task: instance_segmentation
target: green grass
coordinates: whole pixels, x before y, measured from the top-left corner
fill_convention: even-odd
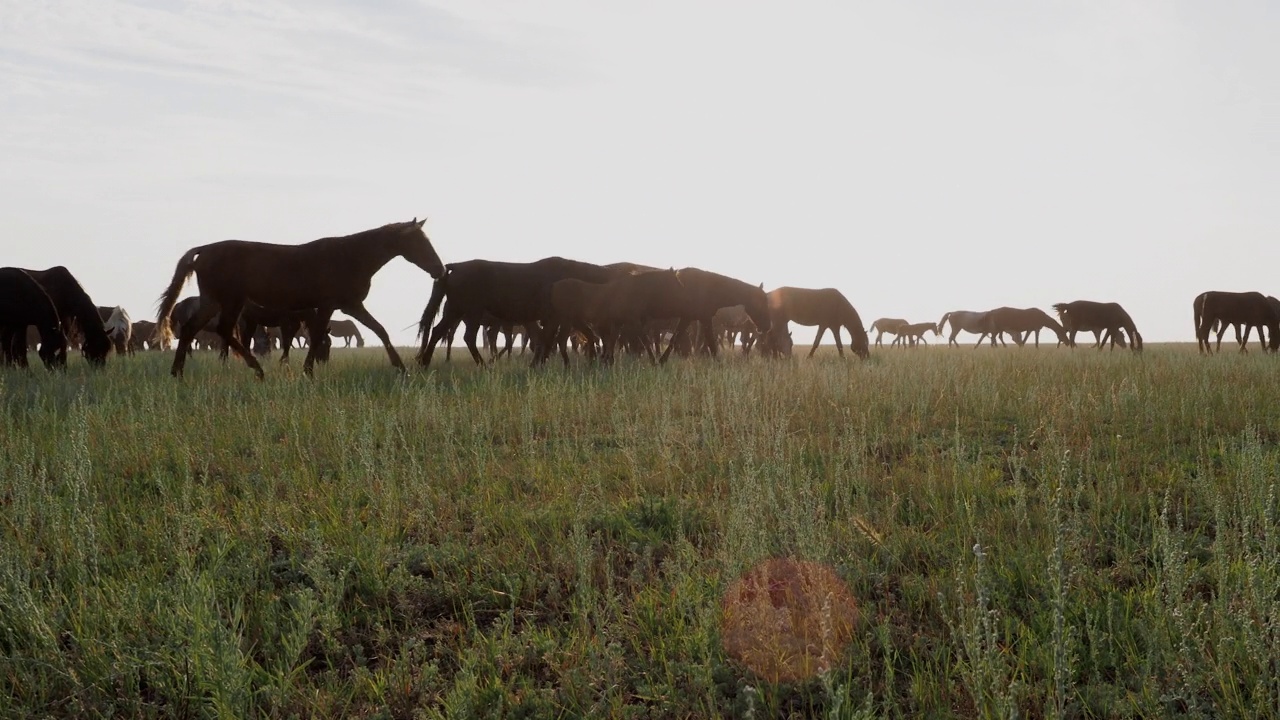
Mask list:
[[[168,377],[169,354],[116,359],[96,373],[77,359],[66,373],[0,371],[0,717],[1011,717],[1280,717],[1280,446],[1280,361],[1260,354],[1198,357],[1192,347],[1151,345],[1143,355],[1045,349],[877,351],[866,364],[823,355],[774,363],[751,359],[528,370],[523,359],[482,370],[457,360],[399,378],[380,350],[340,351],[310,381],[271,362],[261,383],[242,365],[198,355],[181,383]],[[826,562],[848,585],[860,608],[854,639],[835,670],[800,684],[770,685],[724,654],[719,635],[720,597],[739,574],[772,555]]]

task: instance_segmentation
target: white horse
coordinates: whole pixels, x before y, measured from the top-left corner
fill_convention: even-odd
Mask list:
[[[104,323],[107,334],[118,354],[132,353],[133,349],[130,345],[132,330],[132,322],[126,311],[121,306],[116,306],[110,309],[110,313]]]
[[[991,334],[986,323],[988,312],[966,311],[953,311],[945,314],[937,325],[937,333],[942,334],[948,321],[950,321],[952,329],[947,346],[960,344],[955,339],[961,331],[980,335],[978,346]],[[1002,334],[998,335],[1001,344],[1006,345]],[[992,344],[996,341],[993,337]]]

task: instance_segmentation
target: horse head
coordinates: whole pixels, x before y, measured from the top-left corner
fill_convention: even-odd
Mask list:
[[[755,325],[757,330],[762,333],[768,333],[772,326],[772,318],[770,313],[768,296],[762,282],[758,286],[749,288],[743,306],[748,316]]]
[[[399,236],[401,240],[401,255],[408,261],[424,270],[434,279],[438,279],[445,273],[445,267],[423,229],[426,220],[425,216],[420,222],[416,217],[411,221],[398,224]]]

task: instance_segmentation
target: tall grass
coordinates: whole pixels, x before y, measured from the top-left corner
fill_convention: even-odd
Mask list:
[[[261,384],[241,365],[197,357],[181,383],[167,377],[168,355],[113,359],[102,373],[75,362],[67,373],[0,372],[0,716],[771,717],[1165,717],[1280,716],[1280,522],[1277,499],[1280,380],[1274,357],[1199,356],[1183,347],[1155,345],[1141,355],[1041,349],[881,351],[865,364],[828,355],[773,363],[750,359],[528,370],[521,361],[481,370],[461,362],[398,378],[378,350],[342,351],[311,380],[274,366]],[[835,569],[859,603],[859,626],[839,666],[806,682],[771,686],[724,654],[719,631],[721,595],[749,567],[776,555],[819,561]]]

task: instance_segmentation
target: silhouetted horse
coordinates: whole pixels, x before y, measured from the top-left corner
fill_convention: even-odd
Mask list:
[[[983,341],[990,333],[986,330],[987,318],[987,312],[967,311],[952,311],[945,314],[937,325],[936,332],[940,334],[945,331],[946,324],[950,321],[952,330],[947,344],[960,346],[956,339],[959,333],[963,331],[980,335],[977,345],[981,345]],[[999,337],[1001,344],[1005,344],[1003,337]]]
[[[332,337],[344,339],[345,347],[350,347],[354,339],[356,347],[364,347],[364,340],[354,321],[339,319],[330,321],[328,329],[328,334]]]
[[[300,333],[305,322],[314,318],[314,310],[292,311],[269,310],[249,301],[245,306],[234,332],[242,344],[248,346],[260,327],[275,329],[275,337],[279,338],[282,351],[279,363],[288,363],[290,350],[294,347],[293,340]],[[191,329],[197,342],[193,348],[218,349],[220,359],[224,361],[228,358],[229,347],[215,331],[221,317],[217,312],[201,327],[194,327],[193,323],[199,311],[208,301],[198,296],[191,296],[176,303],[170,316],[171,325],[178,329],[179,336],[185,329]],[[316,362],[325,362],[328,358],[324,348],[317,348]],[[266,338],[268,352],[273,335],[268,331]],[[256,353],[264,357],[266,351]]]
[[[665,362],[681,336],[694,321],[698,323],[702,333],[701,349],[714,357],[718,351],[713,322],[714,314],[722,308],[743,305],[746,313],[760,332],[767,332],[771,325],[770,305],[762,284],[757,286],[726,276],[693,267],[687,267],[676,271],[684,290],[675,296],[676,303],[667,317],[680,318],[670,341],[659,362]]]
[[[717,310],[711,321],[718,337],[724,337],[729,347],[733,348],[736,338],[740,338],[743,353],[748,354],[755,341],[758,330],[755,324],[747,313],[744,305],[729,306]]]
[[[1113,350],[1118,336],[1123,348],[1124,340],[1121,330],[1128,334],[1130,347],[1135,351],[1142,351],[1142,339],[1129,314],[1118,303],[1110,302],[1105,303],[1085,300],[1079,300],[1067,303],[1057,303],[1052,306],[1061,320],[1063,329],[1068,338],[1067,344],[1074,347],[1077,333],[1081,331],[1094,332],[1097,338],[1096,346],[1100,350],[1109,334]]]
[[[130,333],[130,352],[146,350],[161,350],[161,345],[158,339],[154,335],[156,327],[155,323],[147,320],[140,320],[132,323]]]
[[[1060,341],[1069,344],[1070,342],[1059,323],[1039,308],[1020,308],[1002,307],[989,311],[986,315],[984,326],[987,333],[991,334],[991,346],[996,346],[996,336],[1001,333],[1008,333],[1013,336],[1019,346],[1024,346],[1027,338],[1034,331],[1035,337],[1035,345],[1038,349],[1040,330],[1046,328],[1053,330]],[[975,348],[981,345],[981,341]]]
[[[45,291],[57,309],[62,331],[67,338],[77,334],[83,335],[82,353],[90,364],[100,367],[104,365],[112,346],[97,311],[97,307],[71,273],[63,266],[55,266],[44,270],[25,270]]]
[[[1217,339],[1217,349],[1220,350],[1221,340],[1228,327],[1232,327],[1235,332],[1235,338],[1238,345],[1244,346],[1247,341],[1248,332],[1242,333],[1242,323],[1237,321],[1233,322],[1223,322],[1219,319],[1215,319],[1210,325],[1210,333],[1216,333]],[[1205,298],[1209,293],[1205,292],[1197,296],[1193,301],[1194,320],[1197,338],[1199,335],[1200,320],[1203,314],[1203,306]],[[1263,325],[1257,325],[1259,337],[1260,348],[1265,351],[1267,346],[1265,333]],[[1202,345],[1198,344],[1202,352],[1210,349],[1207,342]],[[1250,332],[1254,325],[1246,324],[1245,330]]]
[[[109,307],[97,306],[97,312],[103,323],[104,328],[117,354],[122,355],[132,352],[130,342],[132,330],[132,322],[126,311],[120,306]]]
[[[539,348],[543,358],[559,346],[565,367],[569,366],[569,358],[563,344],[573,329],[588,335],[593,331],[602,339],[602,361],[612,364],[619,338],[625,329],[630,329],[640,337],[645,351],[653,363],[657,365],[657,356],[648,338],[643,332],[645,324],[654,318],[667,316],[673,297],[678,297],[685,289],[678,274],[672,269],[631,274],[603,283],[590,283],[573,279],[560,280],[551,286],[549,326],[557,328],[553,343]]]
[[[6,365],[28,366],[28,327],[34,326],[39,334],[39,356],[49,370],[66,365],[67,345],[56,305],[42,286],[26,272],[18,268],[0,268],[0,357]]]
[[[885,333],[900,337],[904,330],[909,324],[907,320],[899,318],[879,318],[872,323],[868,331],[876,331],[877,333],[874,343],[877,346],[882,346],[882,338]],[[897,344],[896,338],[894,344]]]
[[[464,339],[476,364],[486,364],[476,342],[480,326],[489,315],[503,322],[520,323],[530,328],[543,319],[548,309],[551,285],[560,280],[575,279],[591,282],[605,282],[628,273],[602,266],[553,256],[529,263],[516,263],[485,260],[473,260],[449,264],[444,274],[436,279],[431,296],[419,323],[418,333],[423,340],[416,360],[423,366],[429,365],[435,346],[451,334],[460,322],[467,321]],[[444,304],[440,321],[431,326]]]
[[[940,334],[935,323],[929,322],[921,323],[907,324],[899,329],[898,336],[893,343],[896,344],[901,341],[904,347],[909,343],[913,348],[918,342],[928,344],[925,336],[928,332],[932,331],[936,336]]]
[[[771,322],[779,328],[777,335],[766,331],[765,340],[772,351],[780,351],[779,341],[789,322],[795,322],[800,325],[819,327],[808,357],[812,357],[816,351],[824,334],[829,328],[832,332],[839,354],[843,357],[843,347],[839,332],[841,327],[846,328],[851,335],[850,344],[851,350],[862,359],[869,357],[869,339],[859,315],[843,294],[834,288],[816,289],[781,287],[767,293]]]
[[[211,301],[201,307],[193,322],[197,328],[219,313],[218,334],[262,379],[262,368],[233,332],[247,301],[275,311],[315,311],[314,337],[320,338],[336,308],[370,328],[383,343],[393,366],[403,372],[403,365],[385,329],[364,307],[373,275],[394,257],[403,257],[437,279],[444,274],[444,266],[422,228],[426,220],[413,219],[345,236],[328,237],[297,245],[228,240],[192,248],[180,258],[170,284],[161,297],[157,322],[161,336],[169,336],[169,315],[188,276],[196,274],[201,296]],[[184,331],[179,340],[172,371],[173,376],[180,376],[194,333]],[[318,342],[311,344],[303,372],[310,375],[313,363],[328,347]]]
[[[1253,327],[1257,326],[1261,337],[1264,327],[1270,334],[1269,350],[1276,351],[1280,346],[1280,313],[1267,297],[1258,292],[1240,292],[1208,291],[1196,297],[1192,303],[1199,349],[1201,353],[1214,351],[1209,341],[1209,335],[1213,327],[1220,324],[1217,340],[1217,349],[1220,350],[1221,338],[1228,324],[1244,325],[1244,333],[1240,343],[1240,352],[1246,352],[1249,335]],[[1241,337],[1237,326],[1237,338]]]

